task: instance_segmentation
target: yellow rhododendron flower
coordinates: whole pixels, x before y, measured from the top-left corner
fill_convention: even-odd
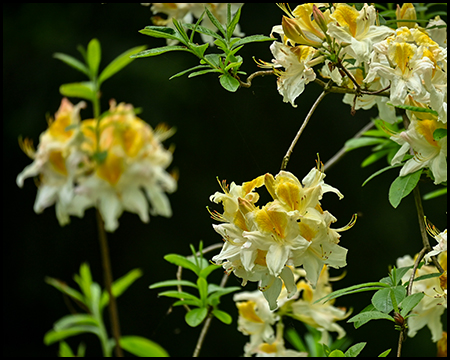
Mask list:
[[[171,216],[171,207],[165,192],[173,192],[177,188],[176,180],[165,171],[172,160],[172,153],[162,146],[161,141],[171,135],[171,130],[163,126],[153,130],[147,123],[135,116],[133,107],[122,103],[117,105],[113,100],[108,113],[99,120],[91,119],[80,121],[79,112],[84,103],[73,106],[67,99],[63,99],[61,106],[49,127],[41,136],[37,151],[33,153],[28,142],[23,142],[25,152],[34,157],[34,162],[26,168],[17,178],[18,185],[22,186],[25,178],[40,175],[40,183],[34,208],[37,213],[56,203],[56,214],[61,225],[68,224],[70,215],[83,216],[85,209],[93,206],[98,208],[103,218],[106,231],[114,231],[118,226],[118,219],[124,210],[138,214],[143,222],[149,222],[149,212],[155,215]]]

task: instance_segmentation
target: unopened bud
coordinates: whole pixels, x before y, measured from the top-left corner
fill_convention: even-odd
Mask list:
[[[403,3],[402,7],[400,7],[397,3],[396,18],[398,20],[416,20],[417,18],[415,9],[413,4],[411,3]],[[397,22],[397,27],[403,27],[414,28],[416,23],[415,21],[408,22],[402,21],[401,22]]]
[[[327,22],[321,10],[315,5],[313,5],[313,12],[312,12],[314,20],[315,20],[317,24],[323,32],[325,35],[328,29],[327,24]]]
[[[304,44],[305,40],[305,37],[297,21],[294,19],[283,16],[282,21],[282,25],[283,31],[286,37],[287,37],[292,41],[298,44]]]
[[[255,208],[255,206],[249,201],[243,198],[239,197],[238,200],[239,208],[242,213],[242,214],[246,215],[247,213],[252,212]]]

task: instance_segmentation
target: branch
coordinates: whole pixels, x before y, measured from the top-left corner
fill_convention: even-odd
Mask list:
[[[247,88],[251,87],[251,83],[254,78],[258,76],[272,75],[275,72],[272,70],[268,70],[264,71],[259,71],[252,74],[247,78],[247,82],[245,82],[241,81],[239,77],[237,75],[236,78],[239,82],[241,87],[243,87]]]

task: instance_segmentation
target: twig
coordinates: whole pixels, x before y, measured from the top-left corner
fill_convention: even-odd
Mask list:
[[[296,144],[300,136],[304,130],[315,110],[323,98],[324,98],[328,91],[327,87],[325,87],[323,91],[316,100],[306,117],[301,126],[298,132],[290,146],[287,152],[282,161],[281,170],[285,170],[289,161],[290,155],[291,155]]]
[[[254,78],[258,76],[272,75],[275,72],[272,70],[267,70],[263,71],[259,71],[252,74],[247,78],[247,82],[242,82],[238,76],[235,78],[239,81],[240,85],[241,86],[247,88],[251,87],[251,83],[253,79]]]
[[[210,311],[205,321],[201,332],[198,339],[193,355],[193,357],[198,357],[199,354],[203,343],[212,321],[213,317],[212,311],[211,313],[212,308],[210,308]],[[229,277],[226,273],[224,275],[221,280],[220,287],[224,287]]]
[[[104,227],[104,223],[100,213],[97,208],[96,213],[99,239],[101,251],[103,269],[105,286],[107,291],[109,295],[109,306],[108,306],[113,337],[114,337],[115,341],[115,353],[117,357],[123,357],[123,352],[120,346],[120,337],[121,337],[119,320],[117,306],[115,297],[112,292],[112,282],[113,277],[112,275],[110,258],[108,246],[106,233]]]
[[[353,94],[358,95],[358,91],[356,90],[338,86],[329,86],[327,89],[328,92],[332,93],[349,94]],[[391,87],[389,86],[383,89],[374,91],[364,90],[361,89],[359,93],[361,94],[370,95],[389,97],[390,97],[390,91],[386,91]],[[321,86],[325,88],[327,84],[323,81],[317,78],[313,81]]]
[[[345,146],[343,146],[337,153],[324,164],[323,171],[325,172],[336,163],[345,155],[347,151]],[[354,139],[361,137],[362,135],[363,134],[374,126],[374,124],[372,121],[367,124],[357,133],[353,136],[353,140]]]

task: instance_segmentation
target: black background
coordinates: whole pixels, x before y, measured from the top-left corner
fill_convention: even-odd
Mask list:
[[[102,85],[102,110],[107,109],[110,98],[144,109],[140,116],[152,126],[165,122],[177,128],[177,133],[165,143],[176,145],[172,167],[178,168],[180,175],[178,191],[169,196],[174,214],[172,218],[153,217],[148,225],[140,222],[137,214],[123,213],[118,231],[109,235],[114,278],[120,277],[133,268],[141,268],[145,274],[118,299],[122,334],[144,336],[158,342],[173,356],[191,356],[201,327],[191,328],[184,323],[184,309],[176,308],[167,315],[172,299],[157,297],[157,291],[147,289],[151,283],[175,277],[176,267],[164,261],[163,256],[168,253],[190,254],[189,243],[197,246],[200,239],[206,246],[222,241],[214,230],[206,206],[222,210],[209,202],[209,196],[219,189],[216,177],[241,184],[267,172],[277,174],[282,159],[308,111],[322,89],[316,84],[309,84],[297,101],[297,109],[283,102],[276,89],[276,79],[272,76],[255,78],[252,88],[230,93],[219,86],[217,76],[210,74],[190,79],[186,77],[168,80],[173,74],[198,64],[198,60],[188,53],[178,52],[137,60]],[[42,339],[53,323],[69,312],[60,293],[44,282],[45,276],[57,277],[76,287],[72,278],[84,260],[90,264],[94,278],[102,284],[102,276],[94,209],[87,210],[83,219],[72,218],[71,224],[60,228],[52,206],[39,215],[32,211],[37,190],[31,178],[26,181],[23,189],[18,188],[15,181],[17,174],[32,161],[18,148],[18,135],[31,138],[37,146],[40,133],[46,129],[45,113],[54,115],[62,99],[58,90],[60,84],[86,80],[82,74],[53,58],[52,53],[60,52],[81,58],[75,47],[80,44],[85,46],[95,36],[102,44],[102,68],[123,51],[138,45],[146,45],[150,48],[165,45],[164,40],[143,36],[137,31],[151,24],[149,8],[136,4],[5,4],[3,8],[3,252],[3,356],[56,356],[58,345],[44,346]],[[388,266],[405,254],[413,255],[422,248],[413,197],[405,198],[395,211],[388,202],[388,187],[397,175],[397,170],[384,173],[361,188],[363,181],[379,168],[386,166],[383,162],[361,169],[360,164],[370,153],[370,148],[348,153],[339,163],[327,172],[326,182],[340,190],[346,196],[340,202],[334,194],[326,194],[321,205],[339,219],[334,227],[344,226],[356,212],[360,215],[352,230],[342,233],[341,245],[349,250],[345,278],[333,286],[337,289],[363,282],[376,281],[387,274]],[[360,110],[352,118],[349,106],[342,103],[342,95],[330,94],[320,105],[297,145],[287,168],[301,180],[314,166],[317,152],[324,162],[330,158],[378,112]],[[201,353],[202,356],[241,356],[247,338],[237,331],[235,306],[230,296],[222,300],[222,308],[233,315],[234,321],[230,327],[214,320]],[[341,322],[355,343],[363,341],[368,343],[362,355],[376,355],[389,348],[396,350],[398,335],[389,321],[373,321],[355,332],[352,325]],[[273,26],[281,23],[282,12],[275,4],[247,4],[243,7],[240,25],[245,34],[269,34]],[[414,339],[408,339],[403,348],[404,356],[434,355],[435,351],[428,329],[422,329]],[[249,74],[258,70],[251,57],[271,61],[270,42],[246,45],[240,53],[245,59],[242,69]],[[424,202],[426,216],[440,229],[446,228],[446,199],[442,197]],[[336,306],[353,307],[354,315],[370,303],[371,292],[338,299]],[[97,338],[91,334],[67,339],[74,350],[81,340],[87,343],[87,356],[101,355]],[[286,325],[304,331],[300,323],[287,320]],[[421,187],[422,194],[434,189],[432,184],[424,183]],[[92,113],[90,107],[80,113],[83,118],[90,118]],[[229,280],[228,285],[239,285],[239,280],[233,276]],[[210,276],[220,282],[221,270]],[[245,290],[256,289],[256,284],[250,283]],[[332,270],[331,275],[341,274],[343,270]]]

